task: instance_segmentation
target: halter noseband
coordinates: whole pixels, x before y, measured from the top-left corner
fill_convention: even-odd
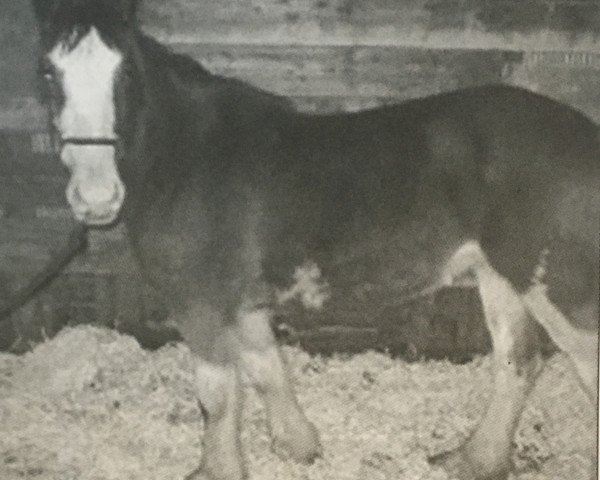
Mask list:
[[[60,143],[61,149],[67,145],[86,146],[111,146],[116,147],[119,142],[119,138],[87,137],[68,137],[60,139]]]
[[[60,139],[55,143],[56,153],[60,152],[64,148],[69,145],[78,146],[100,146],[113,147],[118,157],[123,156],[123,145],[121,137],[65,137]]]

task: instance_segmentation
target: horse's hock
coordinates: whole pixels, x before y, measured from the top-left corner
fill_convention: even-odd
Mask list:
[[[241,78],[261,87],[292,97],[301,109],[314,112],[352,110],[460,87],[498,81],[529,87],[579,108],[596,120],[600,119],[597,78],[600,67],[600,7],[596,1],[552,1],[534,5],[527,2],[414,2],[401,5],[389,0],[372,7],[368,2],[323,1],[315,8],[312,2],[242,1],[198,2],[179,0],[170,2],[146,1],[143,18],[149,30],[174,48],[204,62],[212,71]],[[1,32],[0,75],[4,82],[0,95],[0,258],[0,295],[5,296],[27,281],[62,244],[72,223],[64,198],[65,174],[50,157],[53,145],[46,134],[46,115],[35,98],[35,30],[27,2],[2,1]],[[413,358],[447,356],[460,362],[490,347],[477,294],[471,289],[448,289],[435,298],[403,299],[384,298],[380,312],[361,311],[352,300],[377,293],[367,285],[360,291],[349,292],[348,303],[336,306],[336,313],[326,318],[291,307],[276,328],[281,336],[315,351],[385,349]],[[16,330],[2,329],[1,349],[50,336],[65,324],[92,323],[117,326],[126,331],[135,331],[144,342],[157,346],[162,340],[152,333],[148,339],[137,326],[142,322],[162,320],[162,309],[146,286],[141,284],[119,230],[93,232],[89,252],[79,258],[41,295],[14,317]]]

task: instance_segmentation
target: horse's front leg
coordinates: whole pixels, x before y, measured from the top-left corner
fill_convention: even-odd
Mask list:
[[[241,391],[237,364],[239,355],[238,350],[239,344],[235,337],[234,327],[216,311],[205,306],[195,305],[179,315],[177,319],[182,335],[193,355],[196,393],[201,407],[205,422],[202,459],[198,468],[186,476],[186,480],[244,480],[247,475],[241,451],[240,438]]]
[[[272,440],[273,451],[281,458],[289,458],[304,463],[310,463],[321,454],[321,447],[316,429],[307,419],[298,404],[277,344],[270,327],[270,313],[268,309],[257,309],[241,312],[238,321],[238,332],[240,340],[240,367],[245,378],[256,389],[265,405],[269,430]]]

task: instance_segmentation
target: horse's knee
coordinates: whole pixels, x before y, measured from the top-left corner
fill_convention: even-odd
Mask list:
[[[265,394],[267,390],[278,389],[284,382],[281,378],[285,373],[280,357],[279,348],[272,333],[270,323],[270,312],[265,309],[239,313],[237,324],[237,333],[239,341],[239,365],[243,380],[256,388],[260,392]]]
[[[238,332],[242,345],[245,350],[264,350],[276,344],[271,327],[271,313],[269,309],[264,308],[249,311],[243,310],[237,315],[237,324]]]
[[[203,410],[204,416],[214,416],[219,417],[224,415],[230,401],[229,397],[234,389],[236,388],[235,384],[238,380],[238,375],[235,369],[232,365],[211,363],[198,359],[196,362],[194,374],[195,384],[195,392]]]

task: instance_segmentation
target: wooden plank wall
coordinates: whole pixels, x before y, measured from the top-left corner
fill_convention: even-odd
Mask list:
[[[314,0],[146,0],[141,16],[146,30],[179,51],[193,56],[215,73],[238,77],[262,88],[292,97],[300,109],[313,112],[350,111],[466,86],[500,81],[526,87],[569,103],[600,122],[600,6],[598,0]],[[45,135],[46,117],[35,96],[36,32],[28,0],[0,0],[0,178],[0,295],[18,288],[61,246],[72,223],[64,201],[65,174],[49,154],[50,146]],[[56,323],[93,321],[108,324],[133,322],[152,315],[157,306],[138,299],[147,297],[123,239],[122,229],[92,233],[90,251],[76,261],[60,279],[21,315],[22,320],[39,326],[40,318],[50,332]],[[441,322],[480,326],[479,308],[471,293],[457,292],[454,302],[442,301],[446,315]],[[431,326],[431,318],[441,315],[439,310],[424,312],[401,333],[406,338],[422,336],[443,338],[424,331]],[[433,340],[421,340],[418,350],[444,350]],[[465,350],[480,348],[486,341],[482,335],[464,346]]]

